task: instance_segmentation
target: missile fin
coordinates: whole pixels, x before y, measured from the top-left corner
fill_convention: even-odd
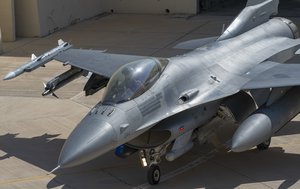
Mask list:
[[[32,53],[31,58],[32,61],[37,58],[35,54],[33,54]]]
[[[61,45],[65,42],[61,39],[58,40],[58,45]]]
[[[224,23],[222,27],[221,35],[224,33],[226,28],[226,24]]]
[[[51,95],[58,99],[60,98],[53,92],[52,91]]]

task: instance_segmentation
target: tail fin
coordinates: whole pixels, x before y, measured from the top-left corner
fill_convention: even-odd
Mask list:
[[[248,0],[246,6],[225,31],[219,38],[218,41],[219,41],[231,38],[237,36],[262,24],[268,21],[272,15],[276,15],[278,12],[278,8],[279,0]]]
[[[246,6],[246,7],[255,5],[263,3],[269,0],[248,0]],[[278,2],[279,4],[279,1]]]

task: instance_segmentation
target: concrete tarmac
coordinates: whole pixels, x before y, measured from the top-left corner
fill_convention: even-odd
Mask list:
[[[65,140],[77,123],[81,120],[94,104],[101,100],[103,90],[91,97],[84,97],[82,90],[87,79],[83,78],[78,79],[57,92],[59,99],[52,97],[40,97],[43,90],[42,83],[69,69],[54,61],[45,68],[38,69],[30,74],[26,73],[19,77],[10,81],[0,81],[0,189],[7,189],[28,188],[32,189],[49,188],[129,188],[229,188],[300,188],[300,117],[298,116],[294,119],[272,139],[270,150],[260,152],[255,149],[242,153],[216,153],[210,145],[202,147],[197,146],[191,151],[174,162],[163,161],[161,168],[163,175],[161,183],[154,187],[147,184],[146,175],[147,169],[141,167],[138,157],[134,155],[126,159],[119,159],[111,152],[85,165],[71,169],[58,171],[54,174],[48,174],[56,165],[61,148]],[[187,51],[172,49],[175,44],[186,40],[219,35],[224,23],[228,25],[234,17],[230,16],[216,16],[207,14],[191,17],[184,15],[144,15],[114,14],[100,16],[69,27],[44,38],[22,38],[13,43],[4,43],[4,53],[0,58],[0,76],[4,77],[7,73],[30,59],[31,53],[39,54],[55,46],[59,38],[70,42],[76,47],[81,48],[106,50],[113,53],[118,53],[170,57]],[[292,19],[300,27],[300,18],[294,17]],[[300,62],[299,56],[292,60]]]

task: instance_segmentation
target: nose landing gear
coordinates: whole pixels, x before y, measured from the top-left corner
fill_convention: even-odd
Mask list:
[[[154,185],[158,184],[160,180],[161,174],[161,173],[160,169],[158,165],[151,165],[148,171],[147,176],[147,177],[149,184]]]
[[[161,157],[166,151],[166,147],[164,146],[165,147],[161,147],[153,149],[149,149],[141,150],[139,155],[143,167],[149,167],[147,174],[147,179],[149,184],[151,185],[155,185],[159,183],[161,178],[161,173],[160,169],[158,165],[161,161]]]

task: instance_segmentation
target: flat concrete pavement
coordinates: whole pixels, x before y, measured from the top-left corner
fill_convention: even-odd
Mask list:
[[[52,97],[40,97],[43,90],[42,83],[67,69],[69,69],[54,61],[44,67],[29,74],[25,74],[11,81],[0,81],[0,189],[25,188],[37,189],[44,188],[142,188],[300,188],[300,116],[297,117],[273,139],[271,147],[268,151],[260,152],[254,149],[243,153],[215,153],[209,145],[202,147],[196,147],[191,151],[174,162],[162,162],[161,167],[163,174],[162,182],[154,187],[148,185],[146,179],[146,169],[142,168],[136,155],[124,160],[118,158],[111,152],[85,165],[72,169],[59,171],[54,174],[48,174],[55,166],[63,143],[72,130],[90,109],[95,104],[101,99],[103,90],[91,97],[84,97],[82,90],[86,81],[85,77],[78,79],[57,92],[60,99],[56,99]],[[169,57],[186,51],[171,49],[175,44],[181,41],[197,38],[219,35],[221,31],[223,23],[227,24],[232,20],[232,16],[224,16],[202,15],[187,19],[183,16],[114,14],[94,18],[67,28],[42,39],[34,38],[19,39],[13,43],[4,43],[4,53],[0,58],[0,78],[7,73],[28,60],[32,52],[39,54],[55,46],[59,38],[69,41],[77,47],[92,49],[106,49],[108,52]],[[294,16],[293,20],[300,26],[300,19]],[[293,61],[300,61],[298,56]]]

